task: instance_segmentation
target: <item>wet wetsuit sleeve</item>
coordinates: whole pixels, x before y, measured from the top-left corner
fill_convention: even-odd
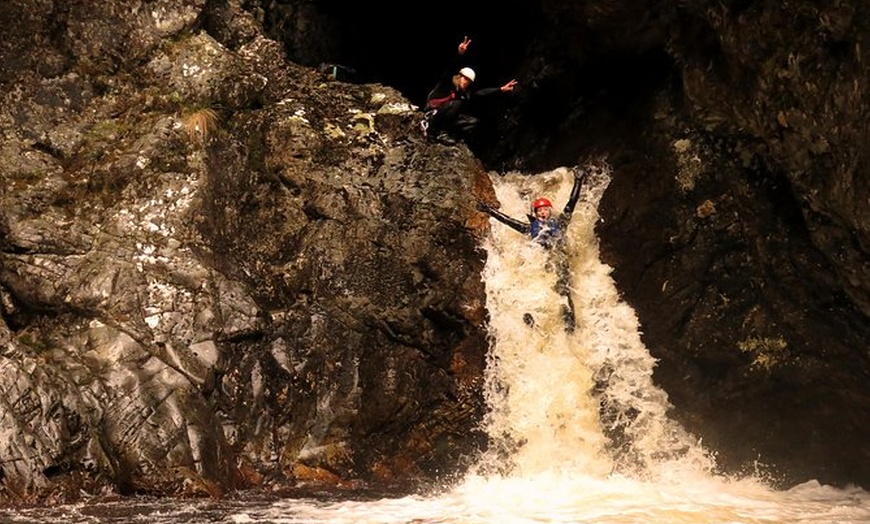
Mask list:
[[[530,231],[530,225],[510,217],[499,211],[487,205],[480,205],[479,209],[487,213],[494,218],[499,221],[517,231],[523,234],[528,234]]]
[[[477,97],[481,97],[491,95],[496,93],[500,93],[501,91],[500,87],[495,87],[491,88],[483,88],[472,92],[472,96]]]
[[[586,175],[584,171],[576,171],[575,174],[574,184],[569,199],[564,208],[561,217],[561,221],[565,222],[569,221],[579,198],[580,192],[582,188],[583,182]]]

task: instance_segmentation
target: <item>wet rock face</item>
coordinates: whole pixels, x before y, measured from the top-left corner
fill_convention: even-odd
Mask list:
[[[515,2],[444,22],[411,10],[400,39],[377,3],[347,11],[283,2],[28,2],[13,0],[0,4],[5,37],[1,42],[0,169],[0,383],[6,400],[0,417],[0,499],[11,501],[72,498],[82,491],[217,494],[238,487],[316,483],[355,488],[373,486],[409,489],[461,470],[483,443],[476,424],[483,410],[480,388],[486,345],[477,233],[486,223],[473,212],[474,195],[490,191],[481,163],[465,147],[449,148],[420,141],[415,110],[462,34],[471,33],[486,85],[518,77],[518,90],[493,108],[487,133],[472,146],[485,166],[543,169],[604,155],[616,175],[602,203],[601,248],[625,297],[637,309],[651,353],[660,360],[656,375],[675,405],[674,415],[718,453],[724,469],[735,472],[761,458],[785,484],[805,480],[870,485],[867,454],[868,222],[867,204],[868,12],[863,3],[720,2],[713,6],[666,2]],[[388,79],[392,85],[332,82],[314,66],[324,61],[346,65],[371,82]]]
[[[667,88],[679,87],[680,105],[657,113],[644,135],[651,136],[647,169],[627,166],[631,174],[611,188],[608,215],[614,220],[601,231],[623,288],[643,319],[646,342],[661,361],[657,375],[671,395],[677,416],[721,453],[722,463],[735,469],[761,456],[776,477],[787,483],[815,477],[834,484],[847,479],[867,485],[869,473],[854,464],[854,455],[866,453],[867,430],[861,428],[870,407],[860,399],[866,387],[868,324],[867,221],[867,157],[865,120],[870,109],[866,40],[869,18],[864,5],[844,2],[827,8],[806,3],[783,5],[766,2],[733,2],[715,9],[683,6],[670,14],[668,50],[680,80]],[[640,253],[630,239],[636,235],[646,240]]]
[[[0,381],[5,400],[0,427],[0,499],[7,501],[65,500],[88,493],[220,494],[236,488],[317,483],[335,486],[413,488],[457,472],[482,443],[476,429],[483,410],[480,387],[486,345],[477,233],[485,223],[473,211],[475,184],[485,189],[488,177],[466,148],[427,144],[418,133],[419,113],[392,87],[327,82],[318,72],[285,61],[279,44],[260,35],[254,18],[234,3],[44,3],[4,3],[4,16],[17,8],[27,12],[19,41],[5,42],[3,85],[0,238]],[[11,55],[36,41],[31,54],[16,62]],[[49,72],[32,71],[39,59],[55,61]],[[103,34],[111,27],[125,38]]]

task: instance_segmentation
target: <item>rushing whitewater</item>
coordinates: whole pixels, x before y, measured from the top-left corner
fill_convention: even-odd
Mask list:
[[[66,523],[125,522],[181,523],[482,524],[582,523],[587,524],[870,524],[870,494],[860,489],[837,489],[810,481],[786,491],[776,491],[757,478],[731,479],[716,474],[714,455],[668,417],[668,396],[651,381],[655,363],[641,341],[639,325],[632,309],[621,300],[607,265],[600,263],[595,229],[598,203],[610,180],[607,170],[591,170],[567,231],[566,255],[569,261],[577,327],[573,334],[564,329],[555,275],[548,265],[549,253],[524,236],[492,219],[492,233],[483,243],[488,255],[485,270],[490,346],[486,392],[490,410],[485,422],[491,448],[461,483],[441,493],[375,501],[275,500],[263,495],[234,501],[142,501],[138,503],[88,504],[40,510],[0,511],[1,522],[51,522],[62,518]],[[574,175],[566,168],[530,176],[517,173],[491,176],[503,212],[523,219],[534,197],[547,195],[559,211],[568,198]]]
[[[641,341],[634,311],[620,301],[607,267],[599,262],[594,226],[598,220],[597,205],[609,181],[606,170],[590,169],[567,232],[566,254],[571,270],[571,286],[576,310],[577,328],[572,334],[564,329],[560,313],[562,298],[554,290],[556,276],[547,261],[555,255],[511,229],[495,224],[485,246],[488,256],[485,275],[492,342],[487,380],[487,392],[490,409],[487,428],[496,452],[481,463],[482,471],[500,470],[519,477],[557,470],[569,475],[580,473],[597,477],[621,471],[637,478],[666,476],[683,469],[709,472],[714,464],[695,440],[667,418],[667,396],[652,384],[653,361]],[[515,174],[493,178],[496,193],[505,213],[521,218],[529,212],[531,201],[542,195],[549,196],[558,212],[569,197],[572,175],[569,169],[561,169],[532,177]],[[531,328],[521,320],[527,313],[535,320]]]

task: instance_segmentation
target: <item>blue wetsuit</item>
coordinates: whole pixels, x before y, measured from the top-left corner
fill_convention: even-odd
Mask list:
[[[560,239],[563,232],[559,219],[551,218],[545,221],[533,217],[530,223],[530,228],[529,233],[532,239],[544,246],[549,248],[556,244]]]
[[[520,233],[527,234],[546,248],[551,248],[560,242],[576,205],[585,175],[584,171],[575,168],[575,178],[570,197],[559,217],[551,218],[545,221],[541,221],[533,215],[528,215],[529,222],[527,223],[512,218],[484,203],[479,203],[478,209],[485,212]]]

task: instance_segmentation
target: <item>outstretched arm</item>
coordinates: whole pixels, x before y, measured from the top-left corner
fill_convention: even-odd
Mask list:
[[[517,80],[513,79],[500,87],[491,87],[483,88],[473,91],[473,96],[478,97],[488,96],[493,94],[500,93],[505,93],[513,91],[517,84]]]
[[[530,225],[510,217],[499,211],[493,208],[489,205],[483,202],[478,202],[477,209],[488,214],[499,221],[517,231],[523,234],[528,234],[530,230]]]
[[[569,220],[579,198],[580,191],[581,191],[583,182],[586,176],[586,172],[578,167],[573,168],[574,178],[574,184],[569,199],[564,208],[562,214],[563,218],[565,221]]]

